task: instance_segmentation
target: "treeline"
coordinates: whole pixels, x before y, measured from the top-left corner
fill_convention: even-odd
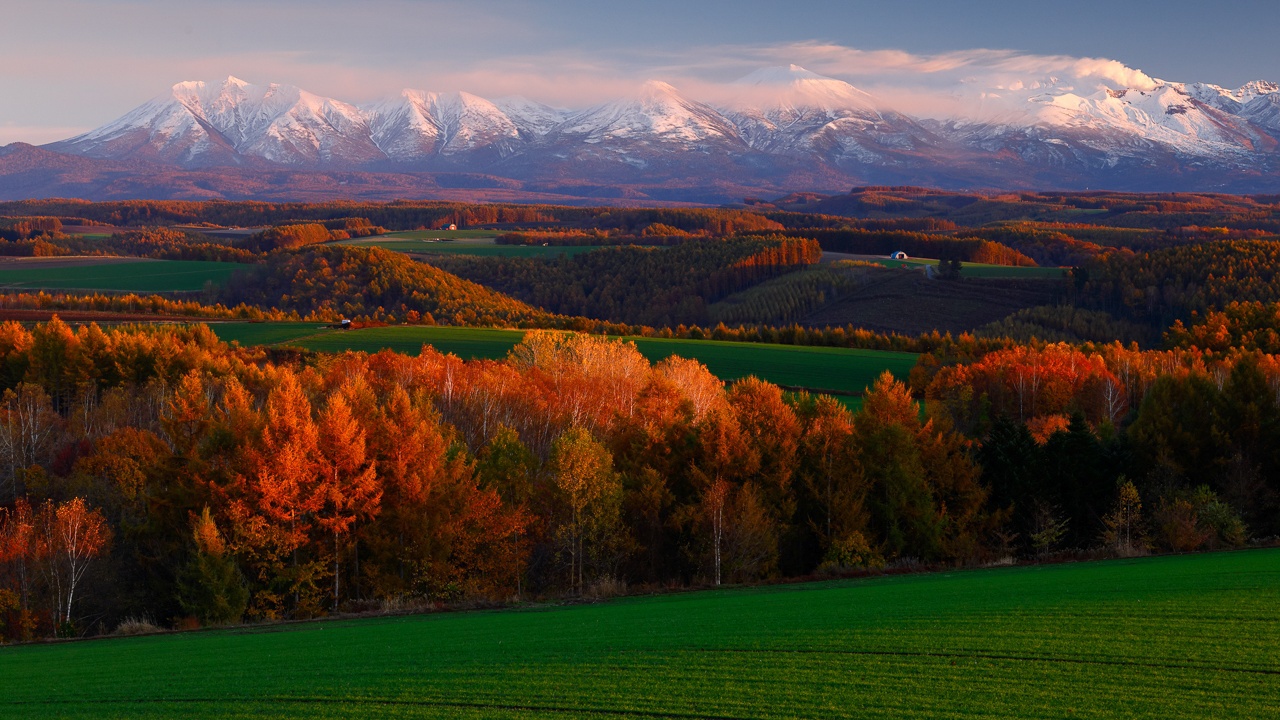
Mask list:
[[[853,326],[814,328],[797,324],[783,325],[742,324],[731,327],[723,323],[708,327],[683,325],[656,328],[649,326],[544,314],[537,319],[517,323],[524,327],[559,329],[618,337],[632,336],[701,340],[710,339],[734,342],[821,346],[920,353],[940,351],[950,356],[970,357],[1012,345],[1013,341],[1000,337],[979,337],[969,334],[953,335],[935,331],[915,336],[881,333]],[[160,295],[36,293],[0,293],[0,308],[48,313],[111,313],[126,321],[180,317],[207,319],[333,322],[344,318],[363,323],[407,323],[412,318],[416,324],[447,324],[456,317],[434,317],[410,310],[398,315],[385,310],[352,315],[342,313],[330,306],[316,307],[303,312],[270,306],[208,304],[187,300],[177,300]]]
[[[1147,347],[1155,345],[1159,332],[1148,326],[1119,319],[1105,312],[1066,305],[1028,307],[973,331],[979,337],[1004,338],[1020,343],[1029,343],[1035,340],[1046,342],[1065,342],[1079,344],[1088,342],[1103,343],[1118,341],[1127,344],[1135,342]]]
[[[234,247],[231,242],[188,230],[160,228],[145,228],[113,233],[106,238],[63,234],[58,228],[20,239],[0,240],[0,255],[49,257],[71,255],[115,255],[176,260],[200,260],[254,263],[260,256],[260,251]]]
[[[57,322],[29,329],[0,324],[0,526],[0,612],[9,639],[109,630],[124,617],[148,616],[163,624],[301,617],[390,603],[602,593],[622,585],[717,584],[925,562],[968,563],[1081,549],[1121,554],[1231,546],[1279,531],[1280,360],[1243,351],[1219,359],[1188,351],[1146,353],[1121,346],[1010,348],[952,365],[924,363],[912,382],[925,384],[930,417],[925,421],[907,387],[886,374],[868,391],[856,416],[831,398],[789,393],[751,377],[726,386],[696,362],[674,357],[652,366],[628,343],[572,334],[530,333],[505,362],[467,362],[437,353],[321,356],[304,365],[271,363],[258,351],[228,349],[205,328],[72,329]],[[101,542],[79,554],[81,585],[64,603],[54,562],[66,548],[39,540],[39,528],[56,526],[60,514],[99,524]]]
[[[691,240],[671,248],[616,247],[559,259],[553,262],[524,258],[476,258],[440,259],[432,261],[464,278],[501,291],[553,313],[655,327],[674,327],[681,324],[707,325],[707,305],[734,292],[795,269],[816,263],[822,252],[813,240],[766,236],[713,241]]]
[[[401,254],[377,248],[330,245],[312,245],[299,250],[272,252],[264,263],[243,275],[233,276],[218,293],[225,306],[245,305],[311,314],[396,319],[413,324],[447,324],[465,326],[510,326],[536,324],[546,320],[546,314],[521,302],[426,264],[416,262]]]
[[[605,207],[588,208],[542,205],[468,204],[450,202],[404,201],[385,203],[336,202],[326,203],[274,203],[260,202],[131,200],[93,203],[73,200],[31,200],[0,203],[0,216],[12,216],[19,221],[69,219],[126,227],[184,225],[212,225],[247,227],[292,225],[360,219],[373,225],[396,230],[431,229],[455,224],[460,227],[491,226],[534,229],[554,225],[585,230],[597,229],[621,234],[640,234],[648,225],[665,225],[691,234],[716,235],[781,230],[781,225],[755,212],[732,209],[624,209]],[[349,231],[352,227],[329,227]]]
[[[363,203],[340,201],[325,203],[275,203],[251,201],[185,201],[139,200],[100,202],[69,200],[30,200],[0,203],[0,215],[35,215],[84,218],[93,222],[124,227],[186,225],[208,225],[250,227],[301,224],[349,218],[363,218],[376,225],[400,230],[447,225],[450,218],[466,217],[478,222],[519,222],[538,223],[556,220],[555,212],[584,213],[591,212],[575,208],[557,208],[550,206],[478,205],[444,202]]]
[[[119,255],[174,260],[196,260],[250,263],[258,261],[260,254],[252,250],[234,246],[231,242],[205,235],[188,231],[158,228],[150,228],[114,233],[106,238],[85,239],[73,236],[59,238],[56,243],[73,254],[88,255]]]
[[[787,230],[786,236],[811,238],[817,241],[823,250],[829,252],[886,256],[900,250],[911,256],[958,260],[978,263],[1015,266],[1036,266],[1036,261],[1012,248],[980,238],[961,238],[898,230],[825,229]]]
[[[962,227],[976,227],[1004,221],[1027,221],[1057,223],[1079,223],[1083,217],[1093,225],[1164,230],[1191,226],[1259,229],[1280,233],[1280,205],[1273,196],[1256,196],[1201,193],[1126,193],[1102,191],[1072,192],[1029,192],[994,194],[961,193],[914,187],[869,186],[854,188],[849,194],[826,197],[785,197],[772,204],[780,209],[868,219],[939,218],[951,221]],[[759,209],[767,209],[768,204],[756,204]]]
[[[1066,266],[1070,267],[1082,265],[1105,250],[1102,246],[1076,239],[1058,230],[1025,223],[1011,223],[991,227],[974,229],[966,232],[974,237],[999,243],[1033,259],[1037,265],[1056,267]]]
[[[738,582],[814,570],[875,566],[901,556],[953,560],[983,557],[992,516],[960,437],[921,419],[904,386],[882,378],[858,419],[829,397],[785,396],[777,387],[749,378],[727,388],[696,362],[673,358],[652,367],[629,343],[562,334],[531,334],[505,362],[465,362],[427,349],[417,359],[392,353],[330,357],[316,367],[279,366],[215,343],[207,329],[72,330],[56,322],[29,331],[11,323],[0,327],[8,390],[0,401],[0,533],[0,584],[16,600],[0,611],[11,639],[112,628],[122,617],[146,615],[166,624],[186,616],[207,624],[250,618],[306,617],[380,600],[506,598],[518,593],[586,594],[603,583]],[[46,502],[82,504],[114,537],[80,558],[95,567],[68,612],[55,611],[49,577],[26,571],[46,560],[30,542],[26,508]],[[896,460],[918,469],[908,485],[884,467],[885,436],[893,437]]]
[[[155,316],[160,319],[178,316],[200,319],[264,320],[283,321],[314,320],[329,322],[342,319],[337,313],[315,313],[305,316],[293,311],[283,311],[273,307],[263,308],[241,304],[233,306],[218,304],[211,305],[191,300],[176,299],[160,295],[114,294],[56,293],[41,291],[36,293],[20,292],[0,292],[0,308],[14,310],[28,310],[56,312],[116,313],[123,320],[134,320],[136,315]]]
[[[851,261],[840,261],[818,265],[788,273],[729,296],[708,306],[709,322],[733,325],[760,324],[779,325],[800,321],[825,304],[833,301],[865,284],[870,271],[883,270],[881,266]]]
[[[758,213],[739,210],[707,209],[616,209],[593,216],[590,227],[606,230],[616,230],[630,234],[639,234],[655,226],[662,228],[673,228],[682,232],[722,237],[731,235],[767,233],[784,229],[782,225]],[[662,234],[660,230],[651,234]]]
[[[1076,286],[1072,301],[1078,306],[1106,311],[1120,318],[1164,329],[1177,320],[1188,320],[1193,312],[1202,314],[1213,309],[1223,308],[1234,302],[1272,302],[1280,299],[1280,242],[1261,240],[1225,240],[1170,248],[1142,253],[1114,252],[1098,257],[1076,273]]]
[[[275,226],[253,234],[238,243],[242,247],[258,253],[270,252],[276,250],[291,250],[306,246],[324,243],[332,241],[349,239],[352,235],[346,229],[330,229],[327,223],[307,223]],[[374,234],[370,225],[363,226],[371,231],[365,234]]]
[[[880,219],[854,218],[836,215],[826,215],[814,213],[777,211],[764,211],[764,216],[778,223],[787,230],[810,229],[859,229],[873,231],[890,231],[894,230],[927,233],[949,233],[960,229],[959,225],[948,219],[931,217],[911,218],[884,218]]]
[[[913,385],[925,388],[929,409],[971,437],[983,438],[978,456],[994,496],[1015,507],[1014,527],[1021,541],[1041,549],[1082,545],[1087,537],[1115,537],[1115,517],[1107,514],[1121,495],[1131,494],[1132,511],[1145,502],[1146,522],[1128,528],[1126,542],[1149,541],[1162,548],[1180,551],[1241,543],[1247,532],[1266,537],[1280,531],[1280,407],[1280,360],[1275,356],[1240,350],[1217,356],[1196,351],[1142,351],[1114,343],[1080,348],[1056,344],[1039,348],[1014,347],[955,365],[935,365],[927,357],[913,376]]]
[[[62,223],[57,217],[0,217],[0,239],[10,241],[28,240],[41,235],[61,233]]]
[[[1269,354],[1280,354],[1280,302],[1247,301],[1243,302],[1233,302],[1220,310],[1211,310],[1202,315],[1192,312],[1188,326],[1178,319],[1164,335],[1166,348],[1196,349],[1219,353],[1228,353],[1236,349],[1254,350]]]

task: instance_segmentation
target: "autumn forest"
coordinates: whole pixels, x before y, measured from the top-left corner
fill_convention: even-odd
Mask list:
[[[528,599],[580,599],[682,588],[1012,563],[1188,552],[1274,543],[1280,522],[1280,198],[1259,196],[1033,193],[981,196],[902,188],[859,188],[844,196],[750,200],[734,208],[633,210],[435,203],[311,204],[32,201],[0,204],[0,254],[77,274],[62,284],[9,284],[0,296],[0,629],[4,641],[105,634],[132,620],[182,628],[380,611],[492,606]],[[345,351],[318,350],[294,341],[224,342],[218,332],[233,325],[264,333],[306,324],[329,339],[429,327],[518,329],[519,341],[495,354],[418,344],[410,353],[350,340]],[[865,351],[866,389],[849,392],[834,375],[779,382],[751,363],[758,347]],[[129,289],[109,274],[126,259],[137,267],[213,273],[198,289]],[[742,370],[714,370],[695,355],[709,346],[741,358]],[[641,354],[644,339],[687,343],[664,358]],[[875,366],[875,353],[912,355],[909,372]]]

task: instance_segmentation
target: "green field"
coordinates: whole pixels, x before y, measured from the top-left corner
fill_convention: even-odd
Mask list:
[[[343,241],[339,244],[378,247],[397,252],[440,255],[464,255],[478,257],[501,257],[546,258],[567,255],[571,256],[599,249],[599,246],[579,246],[501,245],[494,243],[494,231],[472,230],[453,231],[415,231],[391,233],[367,238],[359,238]],[[440,242],[428,242],[436,239],[446,239]]]
[[[1059,279],[1064,277],[1065,269],[1057,267],[1021,267],[962,262],[961,278],[990,279]],[[939,261],[935,259],[913,258],[906,260],[896,260],[885,258],[876,258],[867,260],[891,268],[919,269],[926,265],[937,266]]]
[[[22,268],[9,264],[0,265],[0,288],[13,289],[66,289],[129,292],[168,292],[201,291],[207,282],[216,285],[224,282],[235,272],[247,269],[248,265],[227,262],[195,261],[140,260],[123,262],[106,262],[99,264]]]
[[[244,346],[294,344],[302,339],[325,334],[333,331],[328,324],[313,322],[234,322],[214,321],[207,324],[220,339],[226,342],[238,342]]]
[[[628,338],[651,363],[673,355],[700,360],[715,376],[728,380],[754,375],[779,385],[858,395],[886,369],[904,380],[917,359],[914,354],[838,348],[649,338]],[[502,359],[523,337],[523,331],[446,327],[405,326],[336,331],[315,323],[218,323],[210,325],[220,338],[245,344],[291,344],[326,353],[353,350],[373,352],[386,348],[415,355],[423,344],[431,344],[439,350],[466,358]]]
[[[440,238],[463,239],[482,239],[491,240],[503,232],[490,229],[468,229],[454,230],[434,229],[432,230],[396,231],[380,236],[386,238],[405,238],[409,239]]]
[[[428,717],[437,718],[666,717],[701,718],[1280,718],[1280,549],[952,572],[794,585],[680,593],[568,606],[335,621],[0,649],[0,717]]]

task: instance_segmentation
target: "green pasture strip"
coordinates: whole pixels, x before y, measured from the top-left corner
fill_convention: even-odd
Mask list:
[[[12,289],[65,289],[142,292],[178,292],[203,290],[207,281],[217,285],[223,283],[234,273],[251,267],[245,264],[210,261],[182,261],[151,260],[134,262],[120,262],[60,267],[22,268],[6,264],[0,268],[0,287]]]
[[[492,238],[482,239],[465,239],[436,242],[431,242],[421,239],[401,239],[390,234],[368,238],[360,238],[343,241],[339,244],[367,247],[378,247],[396,252],[433,255],[460,255],[480,257],[549,258],[563,256],[572,256],[600,249],[598,246],[501,245],[494,243]]]
[[[1280,710],[1280,549],[1041,566],[1017,567],[683,593],[556,607],[330,621],[0,649],[0,716],[32,718],[155,717],[682,718],[1275,718]]]
[[[696,340],[627,337],[648,360],[655,363],[672,355],[698,360],[720,379],[731,380],[753,375],[779,385],[851,395],[859,394],[885,370],[904,380],[916,362],[916,354],[813,346],[800,346]],[[218,323],[210,326],[224,340],[238,340],[243,344],[269,344],[288,343],[323,352],[392,350],[416,355],[426,343],[442,352],[455,354],[465,359],[502,359],[522,338],[525,331],[435,326],[396,326],[331,332],[315,323],[279,324]],[[280,340],[273,340],[272,332],[279,332]],[[287,326],[276,331],[271,328],[275,325]]]
[[[860,394],[886,369],[904,381],[917,360],[916,354],[830,347],[651,338],[628,338],[636,343],[638,350],[653,363],[672,355],[698,360],[720,379],[731,380],[753,375],[778,385],[827,391],[843,394]]]
[[[237,342],[243,346],[270,345],[286,345],[295,344],[301,340],[333,332],[333,328],[328,324],[319,322],[256,322],[229,321],[207,323],[221,341],[228,342]]]
[[[1066,269],[1057,267],[1021,267],[962,262],[961,278],[988,279],[1061,279],[1066,274]],[[939,261],[935,259],[919,258],[911,258],[907,260],[897,260],[885,258],[875,258],[867,261],[891,268],[919,269],[926,265],[937,267]]]
[[[464,359],[504,359],[510,350],[523,339],[525,331],[481,328],[401,326],[340,331],[310,338],[298,344],[308,349],[323,352],[340,352],[351,350],[373,353],[385,349],[412,355],[418,355],[424,345],[429,344],[441,352],[456,355]]]
[[[435,229],[431,230],[396,231],[377,236],[383,238],[400,238],[416,240],[439,238],[445,238],[458,240],[463,239],[475,240],[480,239],[491,240],[507,231],[500,231],[489,229],[466,229],[456,230]]]

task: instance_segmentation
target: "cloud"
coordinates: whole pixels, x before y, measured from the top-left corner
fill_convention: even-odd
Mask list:
[[[84,133],[93,128],[85,127],[70,127],[48,126],[41,125],[31,126],[0,124],[0,147],[15,142],[24,142],[30,144],[37,145],[56,141]]]
[[[0,137],[36,142],[55,138],[63,125],[101,125],[182,80],[218,81],[230,74],[257,83],[280,82],[359,104],[395,95],[403,88],[440,91],[463,90],[491,98],[517,94],[560,107],[578,108],[624,96],[649,79],[666,80],[690,98],[720,103],[742,94],[731,82],[761,67],[794,63],[866,90],[886,105],[911,114],[934,117],[1007,111],[1028,94],[1052,83],[1060,90],[1091,94],[1103,88],[1150,89],[1158,82],[1144,72],[1113,59],[1039,54],[983,48],[927,54],[894,49],[865,49],[819,40],[768,44],[698,45],[620,43],[615,49],[572,43],[537,21],[535,8],[515,0],[480,0],[496,11],[480,25],[461,0],[385,0],[394,24],[366,14],[354,14],[336,0],[307,4],[299,0],[232,0],[238,12],[210,14],[195,23],[190,12],[171,11],[166,3],[142,0],[100,6],[92,0],[44,0],[67,11],[68,24],[58,30],[67,51],[41,54],[36,38],[0,47],[0,95],[8,101],[0,111]],[[20,23],[48,22],[49,12],[35,0],[20,0],[15,12]]]
[[[981,48],[933,54],[919,54],[893,49],[866,50],[817,41],[755,46],[736,45],[694,49],[680,57],[672,57],[654,71],[669,74],[676,86],[703,86],[707,96],[724,95],[723,84],[762,66],[796,64],[818,73],[843,80],[879,98],[881,104],[922,116],[980,115],[988,110],[1006,112],[1017,103],[991,103],[994,99],[1019,97],[1053,86],[1057,91],[1091,95],[1103,89],[1152,89],[1161,83],[1146,73],[1113,59],[1023,53],[1014,50]]]
[[[733,81],[761,67],[797,64],[817,73],[846,81],[878,98],[879,104],[926,117],[1004,115],[1019,107],[1019,100],[1052,86],[1056,92],[1096,93],[1103,89],[1153,89],[1161,81],[1114,59],[1034,54],[1002,49],[975,49],[924,55],[891,49],[866,50],[830,43],[812,41],[767,45],[726,45],[612,54],[606,58],[563,50],[517,57],[500,57],[477,63],[466,70],[435,75],[437,85],[423,89],[465,90],[487,96],[518,94],[563,107],[578,107],[626,95],[647,79],[665,80],[689,97],[711,103],[724,103],[743,96],[743,89],[732,86]]]

